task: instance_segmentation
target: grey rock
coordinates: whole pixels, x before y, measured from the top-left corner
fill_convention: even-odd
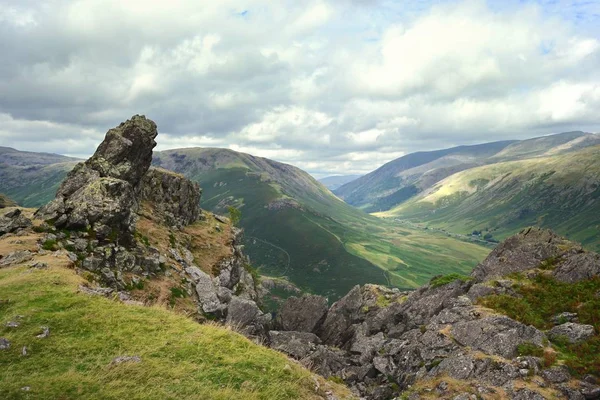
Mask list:
[[[19,250],[10,253],[4,257],[0,257],[0,267],[21,264],[31,260],[33,258],[33,254],[27,250]]]
[[[11,345],[10,341],[8,341],[8,339],[0,337],[0,350],[5,350],[9,349]]]
[[[198,270],[194,272],[197,279],[195,289],[198,296],[199,304],[203,312],[208,313],[212,313],[223,310],[224,307],[218,297],[216,289],[212,279],[209,275],[198,269]]]
[[[529,389],[519,389],[512,397],[511,395],[511,400],[545,400],[544,396],[536,392]]]
[[[486,259],[475,268],[471,275],[477,283],[483,282],[495,278],[500,278],[514,272],[520,272],[538,267],[545,260],[561,256],[565,252],[564,247],[573,247],[573,251],[582,251],[581,246],[576,246],[572,243],[549,230],[537,228],[528,228],[507,239],[495,248]]]
[[[263,313],[255,302],[251,300],[240,298],[234,295],[227,307],[227,312],[226,323],[231,326],[237,327],[245,336],[265,335],[267,331],[267,326],[271,319],[271,315]]]
[[[42,332],[40,334],[36,335],[36,338],[43,339],[48,338],[50,335],[50,328],[46,326],[42,326],[41,328]]]
[[[4,235],[8,233],[13,233],[25,228],[32,226],[31,220],[25,217],[22,213],[20,209],[16,209],[6,213],[0,217],[0,236]]]
[[[158,168],[151,168],[143,177],[141,192],[141,199],[152,204],[153,212],[153,217],[158,219],[168,226],[184,227],[196,221],[200,213],[199,202],[200,204],[201,191],[199,185],[180,175],[173,172]]]
[[[480,350],[488,354],[499,355],[506,358],[512,358],[516,356],[518,345],[527,342],[535,344],[542,347],[545,336],[542,332],[531,326],[527,326],[504,316],[492,316],[477,320],[462,322],[453,325],[451,331],[454,338],[457,342],[463,346],[469,346],[475,349]]]
[[[578,317],[577,313],[565,312],[563,312],[552,317],[552,322],[557,325],[568,322],[577,322],[578,318]]]
[[[327,344],[340,346],[348,341],[352,337],[354,332],[352,326],[356,321],[358,313],[362,304],[362,299],[360,291],[360,286],[357,285],[344,297],[332,305],[320,330],[319,337]]]
[[[111,361],[111,365],[119,365],[125,363],[138,363],[142,362],[142,361],[141,357],[137,356],[120,356],[115,358]]]
[[[89,295],[93,295],[107,297],[113,293],[114,289],[113,288],[109,288],[99,287],[92,288],[82,285],[79,286],[79,291],[83,293],[85,293]]]
[[[600,387],[591,387],[589,388],[585,388],[581,390],[581,394],[583,395],[586,400],[599,400],[600,398]]]
[[[380,332],[373,336],[367,336],[365,326],[363,325],[356,329],[354,337],[352,339],[350,347],[350,352],[360,355],[359,361],[362,365],[371,362],[376,353],[383,345],[385,341],[384,334]]]
[[[327,346],[319,345],[316,350],[309,355],[304,361],[306,365],[310,366],[314,371],[327,378],[340,372],[349,366],[349,362],[346,353],[340,349],[332,348]]]
[[[570,343],[578,343],[590,339],[594,334],[594,327],[591,325],[587,325],[575,323],[568,322],[554,327],[548,332],[548,336],[552,341],[556,340],[561,337],[566,337]]]
[[[20,325],[21,324],[15,321],[10,321],[5,324],[5,326],[8,328],[18,328]]]
[[[566,368],[561,366],[562,367],[553,367],[542,371],[541,376],[548,381],[552,383],[561,383],[569,381],[571,378],[569,373]]]
[[[319,329],[325,318],[328,310],[327,299],[321,296],[313,295],[305,295],[299,298],[297,297],[291,297],[286,300],[281,307],[278,313],[277,322],[281,329],[287,331],[315,332]]]
[[[283,352],[297,359],[302,359],[315,350],[317,345],[321,344],[321,340],[314,334],[307,332],[273,331],[269,332],[270,347]]]
[[[590,253],[586,252],[569,255],[564,262],[559,265],[553,272],[553,275],[557,280],[568,283],[573,283],[592,278],[596,276],[600,276],[600,255],[595,253]]]

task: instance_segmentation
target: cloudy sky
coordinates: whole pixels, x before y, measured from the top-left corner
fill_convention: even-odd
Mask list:
[[[533,0],[461,1],[401,0],[169,0],[0,0],[0,145],[29,150],[84,156],[91,154],[109,128],[139,112],[156,121],[159,128],[158,149],[195,146],[225,147],[294,164],[316,175],[364,173],[408,152],[512,138],[523,138],[570,130],[600,131],[600,1]]]

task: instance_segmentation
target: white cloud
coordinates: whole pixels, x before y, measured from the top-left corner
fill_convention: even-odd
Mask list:
[[[573,129],[600,130],[600,29],[593,29],[588,15],[586,25],[565,18],[573,14],[566,1],[537,5],[519,2],[449,1],[433,6],[418,0],[397,3],[359,0],[250,0],[242,5],[232,0],[201,2],[193,0],[158,1],[54,0],[47,3],[8,0],[0,15],[0,38],[4,59],[0,71],[0,143],[23,149],[75,154],[90,154],[107,129],[138,112],[154,119],[159,125],[159,148],[198,146],[228,147],[289,162],[318,174],[367,172],[407,152],[510,138],[520,138]]]

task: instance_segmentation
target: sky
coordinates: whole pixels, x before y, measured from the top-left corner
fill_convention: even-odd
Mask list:
[[[187,0],[0,0],[0,146],[85,157],[91,155],[108,129],[138,113],[156,121],[159,131],[157,150],[185,147],[224,147],[296,165],[318,177],[341,174],[366,173],[391,160],[411,152],[508,139],[519,139],[573,130],[600,132],[600,1],[530,0],[487,0],[445,1],[417,0],[229,0],[209,1]]]

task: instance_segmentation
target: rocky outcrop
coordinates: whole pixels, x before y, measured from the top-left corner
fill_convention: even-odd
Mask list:
[[[495,278],[499,278],[515,272],[521,272],[539,267],[542,262],[556,259],[567,252],[576,254],[584,251],[580,246],[572,243],[549,230],[534,227],[528,228],[506,240],[496,247],[484,261],[476,267],[471,275],[477,282],[488,281]]]
[[[200,186],[181,175],[159,168],[151,168],[143,177],[141,192],[141,200],[149,203],[154,211],[161,219],[164,224],[168,226],[174,226],[179,228],[191,224],[199,218],[200,212],[199,206],[201,194]]]
[[[31,220],[23,215],[21,209],[14,209],[14,210],[7,212],[0,216],[0,236],[4,235],[8,233],[14,233],[18,231],[32,226]]]
[[[152,151],[156,144],[154,140],[158,132],[154,122],[142,116],[136,115],[129,120],[108,131],[103,142],[99,146],[93,156],[85,162],[77,165],[68,175],[60,187],[54,200],[38,211],[37,216],[50,221],[57,227],[74,230],[90,230],[94,232],[97,240],[103,242],[120,240],[128,244],[132,242],[135,228],[135,214],[139,205],[138,195],[143,178],[150,166],[152,158]]]
[[[400,292],[373,285],[357,286],[326,311],[321,308],[322,300],[312,296],[287,299],[277,317],[277,331],[270,331],[270,345],[310,366],[322,375],[344,380],[364,399],[392,399],[406,391],[446,377],[462,383],[458,391],[445,382],[426,390],[437,394],[439,398],[469,398],[503,392],[509,399],[536,399],[550,393],[557,398],[586,398],[584,394],[598,389],[596,384],[583,382],[566,387],[565,381],[575,382],[568,371],[561,367],[546,365],[544,359],[520,354],[524,349],[539,354],[548,351],[549,340],[564,337],[572,343],[580,343],[595,335],[594,326],[569,322],[556,326],[547,332],[495,313],[476,304],[479,299],[492,294],[515,296],[514,281],[504,277],[518,271],[529,275],[544,274],[566,282],[574,282],[597,276],[597,256],[547,230],[528,229],[502,243],[473,273],[473,279],[458,279],[443,285],[432,284],[411,292]],[[555,317],[562,323],[564,318],[576,319],[577,314],[564,313]],[[324,315],[323,323],[311,325]],[[407,398],[420,399],[416,392]],[[531,386],[528,382],[535,382],[540,391]],[[471,387],[469,394],[464,391],[465,387]]]
[[[231,255],[220,260],[211,271],[204,271],[195,264],[194,256],[187,247],[193,243],[176,243],[174,233],[197,221],[201,215],[200,203],[201,191],[199,185],[178,174],[158,168],[150,168],[157,130],[155,122],[138,115],[108,131],[104,140],[91,158],[75,167],[60,186],[55,199],[36,213],[48,222],[44,228],[49,231],[44,240],[49,248],[55,245],[68,251],[69,256],[79,267],[92,273],[102,284],[116,289],[120,297],[129,299],[126,290],[146,278],[169,276],[180,286],[173,288],[182,296],[191,296],[197,301],[199,318],[217,319],[235,326],[250,336],[266,335],[271,316],[262,312],[258,304],[257,283],[248,269],[248,259],[243,255],[239,240],[242,230],[231,228],[230,249]],[[135,228],[140,217],[158,225],[155,229],[167,236],[169,245],[162,250],[151,245],[149,237],[143,237]],[[7,217],[6,225],[11,231],[24,224],[16,211]],[[19,255],[1,261],[10,262]],[[0,227],[3,226],[4,219],[0,219]],[[220,218],[221,223],[229,222]]]
[[[319,329],[325,318],[327,313],[328,307],[327,299],[321,296],[311,295],[307,295],[299,298],[295,297],[290,297],[279,310],[277,320],[277,324],[282,330],[287,331],[307,332],[311,333],[315,332]]]
[[[566,338],[567,341],[571,343],[578,343],[590,339],[595,333],[594,326],[569,322],[553,327],[548,333],[549,338],[554,341],[559,340],[562,338]]]

